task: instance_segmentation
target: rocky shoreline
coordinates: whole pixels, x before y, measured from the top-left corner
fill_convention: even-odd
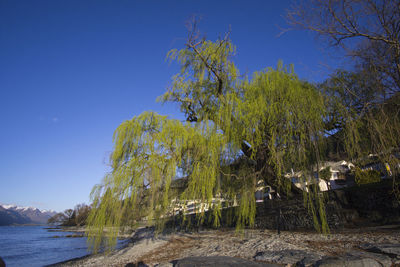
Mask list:
[[[268,230],[247,230],[242,234],[237,234],[234,229],[207,230],[191,233],[168,233],[156,235],[151,227],[139,229],[132,235],[130,243],[125,248],[106,254],[98,254],[57,264],[52,266],[210,266],[225,262],[224,266],[400,266],[400,225],[384,226],[341,230],[333,232],[328,235],[322,235],[314,232],[294,231],[283,231],[278,235],[276,231]]]
[[[234,266],[235,259],[240,259],[239,267],[244,265],[243,260],[248,260],[246,266],[251,266],[255,264],[277,264],[281,266],[400,266],[400,211],[398,201],[392,193],[392,187],[387,181],[378,185],[350,188],[343,190],[335,190],[328,193],[326,206],[327,212],[327,221],[332,233],[328,235],[321,235],[314,232],[313,218],[304,206],[302,197],[295,198],[285,201],[275,199],[257,204],[254,229],[245,231],[243,235],[237,235],[234,229],[228,228],[218,230],[206,230],[193,233],[178,232],[155,235],[151,228],[143,228],[133,232],[127,232],[122,238],[130,238],[130,242],[127,247],[107,255],[103,254],[92,255],[85,258],[66,262],[58,266],[134,266],[140,263],[144,266],[154,266],[158,265],[173,266],[213,266],[205,264],[209,260],[214,264],[223,265],[223,260],[232,263],[224,266]],[[223,209],[220,223],[226,227],[233,226],[227,219],[230,209]],[[183,229],[179,222],[172,220],[167,223],[167,229]],[[83,232],[84,228],[69,228],[62,230],[72,232]],[[283,230],[279,236],[275,230],[265,230],[279,228]],[[193,264],[183,264],[181,258],[186,263],[189,257]],[[202,227],[206,228],[211,226],[203,223]]]

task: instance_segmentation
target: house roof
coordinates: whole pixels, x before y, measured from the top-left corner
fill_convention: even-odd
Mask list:
[[[320,171],[330,166],[331,172],[336,172],[345,173],[349,171],[351,167],[354,167],[354,164],[351,163],[344,160],[340,160],[342,161],[334,162],[330,162],[328,161],[321,164],[320,163],[319,169]],[[303,171],[299,171],[295,172],[293,171],[284,175],[286,178],[299,177],[300,177],[303,175]],[[315,166],[314,170],[316,171],[317,169]]]
[[[354,166],[355,165],[351,163],[344,160],[340,160],[342,161],[334,162],[327,162],[323,163],[321,167],[320,166],[320,171],[328,167],[330,167],[331,171],[334,172],[348,172],[352,166],[353,168]]]

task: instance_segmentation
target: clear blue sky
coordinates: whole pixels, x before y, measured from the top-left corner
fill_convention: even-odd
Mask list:
[[[294,63],[296,71],[300,77],[312,81],[320,81],[329,74],[334,61],[320,47],[311,34],[299,31],[289,31],[279,37],[280,27],[287,27],[282,16],[291,3],[287,0],[275,1],[256,0],[238,1],[162,1],[99,1],[79,0],[62,1],[0,0],[0,202],[62,211],[83,202],[89,203],[89,194],[93,185],[100,182],[107,170],[108,155],[112,149],[112,135],[117,126],[122,122],[146,110],[152,110],[178,118],[182,118],[175,106],[156,103],[155,99],[164,92],[177,68],[165,61],[166,53],[173,48],[182,48],[186,34],[185,21],[193,14],[202,15],[200,29],[212,40],[232,28],[231,38],[237,48],[236,62],[242,72],[251,72],[270,66],[275,67],[280,58],[286,63]]]

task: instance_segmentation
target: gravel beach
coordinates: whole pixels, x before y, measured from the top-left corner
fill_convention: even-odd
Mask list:
[[[395,225],[387,226],[351,229],[336,231],[328,235],[323,235],[313,232],[303,232],[283,231],[278,235],[276,231],[268,230],[247,230],[242,234],[237,234],[234,229],[209,230],[192,233],[176,233],[155,235],[151,228],[143,228],[138,230],[133,234],[131,243],[123,249],[106,254],[99,254],[58,264],[57,266],[175,266],[171,262],[182,258],[193,257],[228,256],[253,261],[276,264],[286,266],[340,266],[342,261],[351,261],[360,260],[364,262],[364,266],[400,266],[400,225]],[[323,265],[327,261],[333,261],[334,265]]]

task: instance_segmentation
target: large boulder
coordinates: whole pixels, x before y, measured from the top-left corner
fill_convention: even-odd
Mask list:
[[[319,260],[313,265],[316,267],[336,267],[340,266],[345,267],[382,267],[386,265],[383,265],[377,261],[371,258],[367,258],[349,254],[346,255],[338,257],[325,257],[320,260]],[[387,266],[390,267],[390,265]]]
[[[395,258],[400,259],[400,244],[364,244],[359,247],[362,249],[370,252],[384,254],[392,258]]]
[[[241,267],[239,266],[248,267],[279,267],[279,265],[263,263],[256,262],[250,261],[244,259],[224,256],[212,256],[208,257],[189,257],[173,261],[173,267],[212,267],[216,266],[223,267]]]
[[[318,254],[313,253],[300,250],[282,250],[280,251],[266,251],[260,252],[255,255],[254,259],[258,261],[268,262],[287,265],[309,266],[323,257]]]
[[[352,250],[354,251],[350,251],[348,254],[356,257],[365,258],[369,258],[374,260],[381,264],[381,266],[388,266],[388,267],[392,266],[392,262],[393,264],[391,257],[388,256],[384,254],[376,253],[366,251]]]
[[[392,266],[392,264],[397,262],[395,258],[391,257],[387,254],[383,253],[378,253],[362,250],[356,250],[348,251],[346,254],[335,257],[323,257],[322,255],[310,252],[299,250],[284,250],[280,251],[267,251],[256,253],[255,260],[259,261],[275,263],[283,265],[298,266],[318,266],[331,267],[335,266],[354,267],[379,267]],[[386,246],[382,246],[381,249],[386,249],[386,251],[396,252],[395,248],[388,245]]]

